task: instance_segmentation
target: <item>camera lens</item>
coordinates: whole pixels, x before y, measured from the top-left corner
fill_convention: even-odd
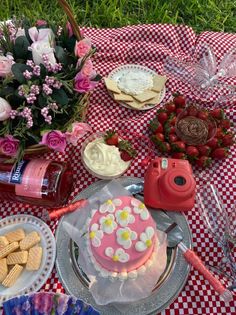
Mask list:
[[[175,185],[176,183],[178,186],[182,186],[185,185],[186,181],[184,177],[180,176],[178,176],[174,178]]]

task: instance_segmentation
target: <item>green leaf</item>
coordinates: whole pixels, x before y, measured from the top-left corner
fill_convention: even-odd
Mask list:
[[[41,93],[38,97],[38,103],[41,108],[45,107],[46,105],[47,107],[47,102],[48,104],[47,99],[48,98],[44,97]]]
[[[15,79],[19,81],[19,83],[23,84],[24,82],[25,84],[26,80],[23,74],[26,70],[30,71],[32,70],[31,67],[28,66],[24,64],[17,63],[13,64],[13,65],[11,69],[14,75]]]
[[[68,98],[67,94],[66,93],[63,89],[58,90],[54,89],[54,90],[51,96],[52,96],[52,97],[56,102],[57,103],[63,106],[68,104],[69,99]]]
[[[67,37],[67,41],[66,39],[64,43],[65,46],[69,52],[73,52],[74,50],[76,39],[73,35],[72,37],[68,38]]]
[[[102,79],[102,75],[101,77],[98,73],[95,77],[95,78],[92,79],[92,81],[100,81]]]
[[[55,49],[55,54],[59,62],[66,66],[68,63],[68,59],[66,51],[60,46],[56,46]]]
[[[16,38],[15,43],[13,48],[14,58],[17,59],[22,59],[26,60],[28,55],[28,47],[31,45],[26,37],[27,36],[20,36]]]
[[[42,64],[40,64],[40,78],[41,80],[45,78],[47,74],[47,70],[45,66]]]

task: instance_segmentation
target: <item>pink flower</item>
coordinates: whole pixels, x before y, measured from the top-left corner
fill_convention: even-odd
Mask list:
[[[80,72],[76,75],[75,79],[74,88],[74,90],[80,93],[84,93],[89,91],[92,90],[96,86],[97,82],[95,81],[91,81],[89,77],[84,75]]]
[[[95,77],[96,75],[96,73],[94,69],[93,70],[93,65],[91,59],[87,59],[84,64],[81,70],[81,73],[86,76],[89,76],[91,79],[91,77]],[[82,58],[79,58],[76,66],[77,70],[79,68],[81,64]]]
[[[14,62],[12,57],[10,57],[0,56],[0,77],[5,77],[11,74],[11,68]]]
[[[66,138],[65,134],[58,130],[54,130],[52,131],[47,132],[43,135],[41,143],[39,144],[43,144],[54,150],[64,153],[64,151],[66,147]]]
[[[74,51],[75,55],[75,56],[79,57],[83,57],[84,56],[90,51],[91,47],[91,43],[90,39],[85,38],[81,40],[78,42],[77,40],[76,42]]]
[[[36,21],[36,26],[46,26],[47,24],[48,23],[44,20],[39,19],[39,20]]]
[[[3,121],[9,118],[10,116],[11,109],[12,109],[10,105],[5,99],[0,97],[0,121]]]
[[[92,130],[90,126],[89,125],[85,123],[80,123],[76,122],[72,124],[72,130],[71,132],[67,132],[65,133],[67,141],[67,142],[73,144],[75,147],[77,144],[78,140],[84,136],[87,132],[91,132]]]
[[[3,138],[0,138],[0,150],[4,155],[11,156],[16,156],[19,146],[19,140],[14,138],[13,136],[9,135],[8,135]]]

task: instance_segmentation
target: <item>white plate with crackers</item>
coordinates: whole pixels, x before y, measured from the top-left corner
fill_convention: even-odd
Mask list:
[[[109,74],[107,78],[104,78],[105,84],[109,94],[113,97],[112,98],[125,107],[131,109],[143,111],[144,110],[148,110],[154,107],[160,103],[164,99],[166,90],[165,85],[168,77],[159,75],[154,71],[144,66],[133,64],[126,64],[128,65],[123,65],[115,69]]]
[[[56,254],[56,246],[53,234],[48,225],[38,218],[30,215],[18,215],[10,216],[0,220],[0,305],[6,300],[15,296],[36,292],[44,285],[51,273],[54,265]]]

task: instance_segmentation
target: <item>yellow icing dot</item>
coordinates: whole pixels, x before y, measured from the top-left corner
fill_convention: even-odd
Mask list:
[[[147,247],[149,247],[147,248],[151,247],[152,243],[152,241],[148,239],[149,240],[145,240],[147,241],[145,242]]]
[[[110,199],[109,199],[105,202],[109,205],[113,204],[112,203],[112,200]]]
[[[107,219],[104,221],[105,225],[110,226],[111,226],[113,221],[111,219]]]
[[[138,207],[140,209],[144,209],[145,207],[144,203],[140,203]]]
[[[89,235],[92,240],[96,235],[97,234],[93,231],[91,231]]]
[[[112,258],[114,262],[119,261],[119,259],[118,255],[114,255]]]
[[[120,215],[120,217],[122,220],[126,220],[127,219],[129,215],[128,211],[123,210]]]
[[[130,239],[130,233],[127,231],[123,232],[121,235],[122,239],[126,240]]]

